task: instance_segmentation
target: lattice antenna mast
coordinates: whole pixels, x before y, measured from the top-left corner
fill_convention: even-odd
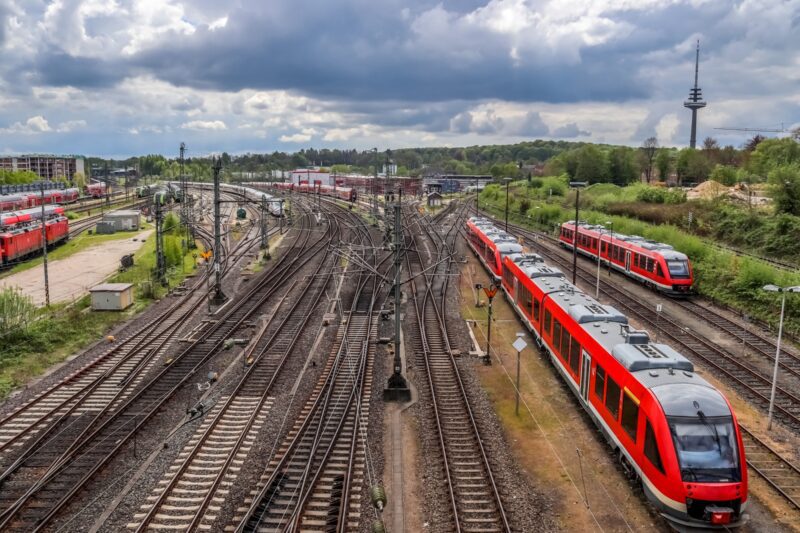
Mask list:
[[[698,86],[699,70],[699,54],[700,46],[697,40],[694,86],[690,90],[690,94],[688,100],[684,102],[684,106],[692,111],[691,133],[690,140],[690,148],[696,148],[697,111],[707,105],[702,96],[702,89]]]

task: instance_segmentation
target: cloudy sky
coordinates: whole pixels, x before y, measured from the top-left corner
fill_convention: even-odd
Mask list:
[[[373,148],[504,143],[541,138],[581,140],[639,145],[644,138],[656,134],[662,144],[687,145],[690,113],[681,106],[692,83],[695,41],[702,40],[700,82],[710,106],[700,113],[699,138],[710,135],[739,146],[746,135],[712,130],[720,126],[775,127],[800,123],[800,0],[487,0],[0,0],[0,151],[5,153],[44,152],[115,156],[155,153],[175,155],[180,141],[186,141],[191,153],[297,150],[306,146]]]

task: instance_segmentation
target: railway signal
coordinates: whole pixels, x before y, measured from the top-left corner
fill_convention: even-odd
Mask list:
[[[222,166],[221,158],[212,158],[212,165],[214,184],[214,262],[215,282],[213,295],[210,302],[215,305],[219,305],[223,303],[227,300],[227,296],[223,293],[221,285],[221,279],[222,275],[220,261],[221,239],[220,190],[220,173]]]
[[[491,357],[490,353],[491,341],[491,327],[493,311],[493,299],[499,289],[500,283],[499,280],[492,284],[484,288],[482,284],[476,284],[476,289],[483,289],[488,299],[488,313],[487,336],[487,347],[484,356],[484,365],[491,365]]]
[[[395,329],[393,374],[389,377],[387,386],[384,390],[384,401],[408,402],[412,397],[406,380],[402,373],[402,360],[400,355],[401,321],[400,313],[401,295],[401,282],[400,278],[403,240],[403,231],[401,218],[402,200],[402,190],[398,190],[397,200],[394,206],[394,283]]]

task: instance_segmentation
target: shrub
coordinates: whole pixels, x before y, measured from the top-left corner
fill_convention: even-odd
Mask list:
[[[163,226],[163,231],[166,233],[179,233],[180,229],[180,222],[178,216],[172,212],[167,213],[162,222]]]
[[[530,201],[526,198],[522,198],[519,203],[519,213],[525,215],[531,206],[531,205]]]
[[[25,329],[32,320],[36,312],[36,307],[30,297],[22,293],[20,289],[13,287],[8,287],[0,290],[0,337],[4,337]]]
[[[542,188],[543,184],[543,180],[540,178],[532,178],[528,183],[528,187],[531,188],[538,189]]]

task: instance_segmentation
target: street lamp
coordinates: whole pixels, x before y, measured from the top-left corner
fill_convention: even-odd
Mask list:
[[[800,293],[800,286],[782,287],[770,284],[763,287],[763,291],[782,293],[781,308],[775,360],[773,374],[773,380],[771,390],[769,407],[768,412],[768,425],[767,430],[771,429],[778,373],[781,342],[785,308],[786,296],[786,292]]]
[[[608,270],[608,274],[610,277],[611,273],[612,265],[611,261],[613,245],[613,221],[607,221],[606,223],[609,227],[610,240],[609,245],[608,251],[609,255]]]
[[[576,193],[575,208],[574,233],[573,238],[573,261],[572,284],[576,286],[577,274],[577,248],[579,232],[579,193],[580,189],[586,186],[588,182],[580,182],[574,181],[569,183],[569,186],[575,189]]]
[[[503,179],[506,185],[506,193],[505,216],[505,231],[508,232],[508,218],[509,196],[509,186],[512,178],[507,177]]]
[[[597,260],[597,267],[596,290],[596,299],[600,298],[599,297],[600,276],[601,266],[601,259],[602,241],[603,231],[604,227],[600,231],[600,235],[598,243]],[[606,227],[612,223],[606,220]]]
[[[540,226],[541,224],[541,206],[535,206],[535,210],[537,215],[537,226]]]

